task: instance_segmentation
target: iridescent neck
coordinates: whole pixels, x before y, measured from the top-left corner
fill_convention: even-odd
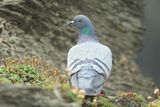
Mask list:
[[[81,29],[80,30],[80,35],[78,41],[78,43],[82,43],[90,41],[93,41],[98,42],[94,28],[91,26],[87,26]]]
[[[80,36],[85,36],[83,35],[88,36],[94,36],[95,34],[94,28],[91,26],[85,26],[87,27],[82,27],[84,28],[80,29]]]
[[[80,36],[78,40],[78,44],[88,42],[98,42],[98,40],[96,36],[92,37],[88,36]]]

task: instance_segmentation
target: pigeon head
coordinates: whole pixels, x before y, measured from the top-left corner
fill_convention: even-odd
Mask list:
[[[93,26],[90,20],[87,16],[83,15],[78,15],[74,17],[72,21],[71,21],[69,25],[73,25],[74,26],[79,30],[80,34],[79,41],[78,39],[79,43],[81,40],[83,42],[84,41],[88,41],[93,40],[91,41],[95,40],[93,41],[97,40],[95,31]]]
[[[77,15],[77,17],[76,15],[70,23],[70,25],[72,25],[79,29],[80,33],[80,35],[93,36],[95,36],[95,31],[93,26],[90,20],[87,16],[81,15]]]
[[[78,15],[74,17],[70,24],[74,26],[79,29],[79,30],[85,28],[83,27],[92,26],[92,24],[88,17],[83,15]]]

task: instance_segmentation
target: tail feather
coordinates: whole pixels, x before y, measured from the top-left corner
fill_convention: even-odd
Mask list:
[[[104,76],[96,72],[92,67],[88,65],[89,66],[81,67],[83,68],[79,71],[75,73],[71,76],[71,84],[73,87],[85,90],[87,96],[88,95],[95,95],[99,94],[101,90],[105,80]]]

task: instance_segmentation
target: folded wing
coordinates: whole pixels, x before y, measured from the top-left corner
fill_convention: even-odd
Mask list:
[[[71,76],[72,74],[77,72],[81,69],[82,69],[83,66],[88,65],[92,66],[94,70],[101,74],[105,76],[106,80],[109,75],[111,71],[112,63],[112,54],[109,48],[108,47],[101,44],[100,43],[88,42],[89,43],[85,43],[76,45],[69,50],[68,55],[67,65],[69,69],[70,73]]]

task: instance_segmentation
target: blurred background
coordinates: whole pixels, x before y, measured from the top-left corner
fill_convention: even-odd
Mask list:
[[[68,21],[72,20],[74,16],[79,14],[83,14],[89,17],[95,27],[97,35],[101,43],[105,44],[111,48],[113,55],[113,67],[112,72],[104,87],[108,95],[113,95],[121,92],[128,91],[133,91],[147,95],[151,94],[153,90],[156,86],[160,85],[159,74],[159,47],[159,36],[160,32],[159,28],[160,26],[159,21],[160,17],[159,8],[159,0],[97,0],[99,1],[93,0],[44,0],[0,0],[0,58],[13,57],[36,56],[40,57],[59,69],[63,72],[65,71],[66,67],[67,52],[75,44],[78,37],[78,32],[74,28],[70,28],[66,25]]]
[[[160,1],[158,0],[145,0],[145,12],[144,19],[145,33],[145,37],[143,43],[144,43],[144,47],[142,51],[137,60],[138,60],[138,64],[139,64],[143,72],[149,76],[151,76],[155,81],[158,86],[160,86],[160,53],[160,11],[159,13],[160,7]]]

